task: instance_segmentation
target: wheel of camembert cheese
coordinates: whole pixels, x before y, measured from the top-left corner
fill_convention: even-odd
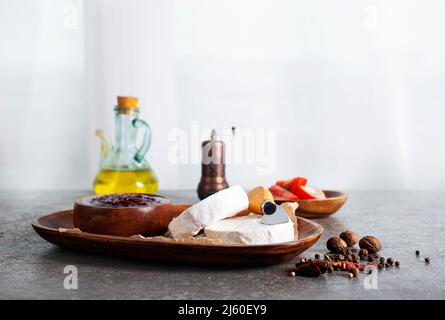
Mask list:
[[[250,204],[246,193],[239,184],[220,191],[208,197],[187,209],[171,221],[167,228],[174,239],[180,239],[194,236],[206,227],[226,218],[234,216],[241,211],[246,210]]]
[[[219,240],[223,243],[232,244],[267,244],[293,241],[295,240],[294,229],[294,225],[291,220],[286,223],[271,225],[261,223],[262,215],[252,214],[246,216],[231,218],[219,221],[205,228],[204,232],[206,237]]]

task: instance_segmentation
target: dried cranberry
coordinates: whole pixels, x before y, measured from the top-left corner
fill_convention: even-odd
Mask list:
[[[95,206],[115,208],[122,207],[141,207],[161,203],[164,201],[164,198],[146,194],[110,194],[108,195],[104,195],[91,198],[85,201],[89,204]]]

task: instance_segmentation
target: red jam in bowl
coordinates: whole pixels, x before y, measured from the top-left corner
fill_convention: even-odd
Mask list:
[[[154,195],[148,194],[137,194],[131,193],[129,194],[111,194],[96,196],[84,199],[82,202],[85,204],[93,206],[111,208],[143,207],[150,206],[158,204],[167,203],[168,201],[166,198]]]

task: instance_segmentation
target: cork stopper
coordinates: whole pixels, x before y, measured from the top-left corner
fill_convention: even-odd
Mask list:
[[[138,108],[138,98],[134,97],[123,96],[119,96],[117,97],[118,103],[118,107],[123,108]]]

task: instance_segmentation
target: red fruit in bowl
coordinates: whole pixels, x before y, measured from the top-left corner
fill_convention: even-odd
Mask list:
[[[309,187],[305,186],[301,186],[296,190],[295,191],[297,196],[301,199],[326,199],[326,196],[322,190],[317,188]]]
[[[270,187],[269,190],[272,194],[274,198],[274,200],[279,201],[294,201],[300,199],[296,195],[289,191],[284,188],[277,185],[274,185]]]
[[[279,180],[274,184],[276,185],[283,188],[287,190],[290,190],[292,186],[292,184],[291,184],[293,179],[287,179],[285,180]]]
[[[276,184],[277,185],[286,189],[292,192],[292,189],[295,189],[299,187],[300,186],[305,186],[307,182],[307,179],[303,177],[296,177],[292,179],[282,180],[277,181]]]
[[[298,190],[303,186],[306,186],[307,180],[306,178],[301,177],[297,177],[293,179],[292,180],[291,187],[290,191],[295,194],[297,195]]]

